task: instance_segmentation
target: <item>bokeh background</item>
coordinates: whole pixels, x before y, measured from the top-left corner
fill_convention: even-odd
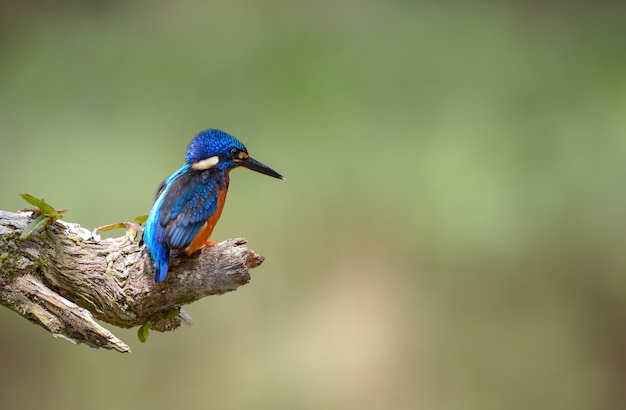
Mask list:
[[[186,307],[195,324],[170,333],[152,333],[145,345],[138,342],[135,330],[110,329],[133,347],[131,355],[97,350],[56,339],[5,308],[0,309],[0,408],[70,409],[149,408],[302,409],[626,409],[626,189],[626,9],[623,2],[521,2],[315,1],[166,2],[165,1],[58,2],[0,2],[0,210],[18,210],[26,205],[17,195],[26,191],[68,211],[65,219],[90,228],[147,213],[159,182],[182,164],[187,143],[198,131],[210,127],[224,129],[244,141],[252,155],[287,176],[282,182],[243,170],[234,171],[226,208],[212,238],[247,237],[251,248],[266,255],[267,261],[253,272],[252,283],[231,294],[206,299]]]

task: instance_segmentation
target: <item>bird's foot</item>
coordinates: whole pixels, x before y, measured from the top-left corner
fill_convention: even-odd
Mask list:
[[[202,249],[202,251],[217,244],[219,242],[210,241],[206,241]]]

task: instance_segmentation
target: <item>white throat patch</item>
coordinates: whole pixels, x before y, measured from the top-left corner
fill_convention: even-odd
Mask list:
[[[205,170],[215,166],[219,163],[219,157],[217,156],[213,156],[211,157],[210,157],[194,163],[191,166],[192,169],[197,170]]]

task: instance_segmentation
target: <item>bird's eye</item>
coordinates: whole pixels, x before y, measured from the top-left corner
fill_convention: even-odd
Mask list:
[[[248,158],[248,154],[244,151],[241,150],[237,148],[232,148],[230,151],[231,156],[234,161],[237,162],[244,160]]]

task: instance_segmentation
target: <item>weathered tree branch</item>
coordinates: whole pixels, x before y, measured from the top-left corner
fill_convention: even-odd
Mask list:
[[[144,249],[138,246],[131,234],[115,239],[103,239],[78,225],[58,221],[39,234],[34,234],[28,239],[20,239],[20,235],[32,219],[29,213],[15,213],[0,211],[0,303],[46,329],[54,335],[91,346],[129,352],[131,348],[98,323],[93,318],[124,328],[143,325],[149,321],[153,330],[163,331],[175,329],[189,317],[179,308],[206,296],[233,291],[250,280],[249,269],[260,265],[264,258],[246,247],[246,240],[241,238],[227,240],[188,257],[173,260],[166,282],[156,283],[153,278],[153,266]]]

